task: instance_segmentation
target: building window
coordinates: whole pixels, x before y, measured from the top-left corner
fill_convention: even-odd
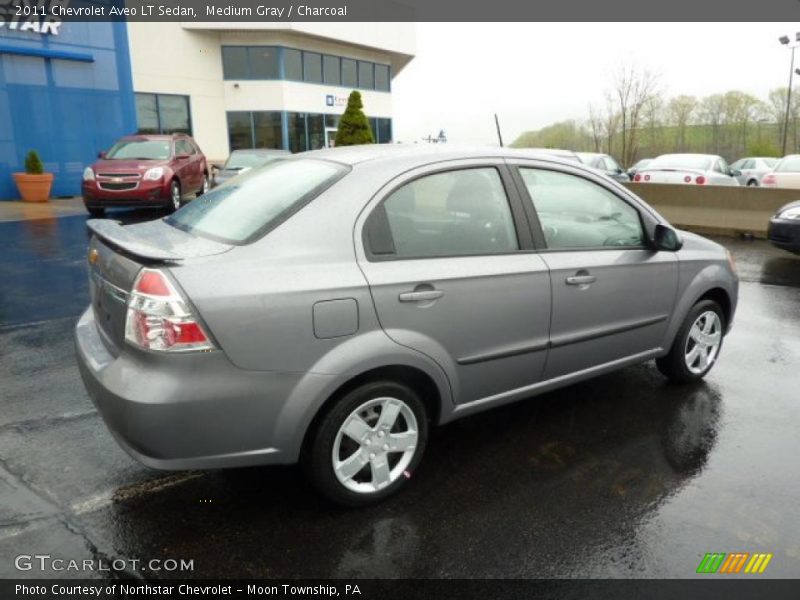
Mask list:
[[[223,73],[224,79],[249,79],[248,52],[247,47],[222,47]]]
[[[288,113],[288,134],[289,150],[292,152],[304,152],[307,148],[305,113]]]
[[[243,111],[227,112],[229,143],[231,150],[247,148],[266,148],[279,149],[283,147],[282,140],[282,113],[278,111],[259,111],[255,112]]]
[[[374,89],[374,82],[373,63],[362,61],[358,61],[358,87],[362,89],[367,89],[369,90]]]
[[[298,50],[289,48],[283,48],[284,66],[284,77],[289,80],[302,81],[303,79],[303,75],[302,52]]]
[[[192,131],[188,96],[163,94],[136,93],[137,123],[137,132],[147,134],[157,133],[161,134],[184,133],[191,135]]]
[[[392,139],[391,124],[391,119],[385,118],[376,118],[377,123],[374,131],[377,143],[391,143]]]
[[[282,116],[281,112],[275,111],[269,112],[253,112],[253,148],[259,148],[280,149],[283,147],[282,138]]]
[[[303,52],[304,81],[314,83],[322,83],[322,69],[321,54],[310,52]]]
[[[307,121],[308,143],[308,150],[313,150],[323,148],[325,147],[325,115],[321,114],[307,114]]]
[[[280,79],[279,58],[279,49],[274,47],[249,47],[248,51],[250,78],[263,80],[266,79]]]
[[[340,58],[335,56],[325,55],[323,57],[323,67],[324,83],[337,86],[341,84],[341,75]]]
[[[252,147],[252,132],[251,113],[247,112],[228,112],[227,114],[229,141],[231,151],[239,149]]]
[[[357,63],[355,60],[343,58],[341,62],[342,64],[342,86],[350,88],[358,88],[357,67]]]
[[[379,91],[390,91],[390,82],[389,67],[386,65],[375,64],[375,89]]]

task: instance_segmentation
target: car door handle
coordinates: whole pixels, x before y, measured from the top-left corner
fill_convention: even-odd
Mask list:
[[[423,291],[418,291],[404,292],[399,294],[399,302],[417,302],[432,301],[441,298],[445,293],[441,290],[425,290]]]
[[[576,275],[574,276],[567,277],[565,281],[567,285],[585,285],[593,283],[596,281],[596,277],[591,275]]]

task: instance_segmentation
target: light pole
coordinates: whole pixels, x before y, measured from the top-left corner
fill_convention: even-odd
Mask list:
[[[779,38],[779,42],[791,49],[791,58],[789,84],[787,95],[787,99],[785,117],[784,121],[782,147],[782,155],[786,156],[786,148],[788,136],[788,123],[790,111],[793,77],[795,71],[794,64],[795,50],[800,44],[800,32],[795,33],[795,43],[791,45],[789,36],[784,35]],[[800,74],[800,69],[798,69],[798,74]]]

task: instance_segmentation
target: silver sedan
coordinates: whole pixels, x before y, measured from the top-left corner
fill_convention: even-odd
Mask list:
[[[731,169],[741,172],[736,178],[741,185],[753,187],[758,186],[763,176],[771,172],[779,161],[779,158],[767,157],[747,157],[738,160],[731,164]]]
[[[144,464],[163,469],[187,469],[301,462],[315,487],[339,504],[359,505],[382,499],[407,484],[419,467],[431,427],[651,359],[670,380],[686,383],[702,379],[716,362],[736,309],[738,280],[726,249],[697,235],[678,231],[628,189],[587,167],[540,153],[508,150],[365,146],[309,152],[251,170],[161,220],[125,226],[110,220],[92,220],[88,259],[92,301],[75,330],[79,366],[86,388],[120,446]]]
[[[634,175],[634,182],[647,183],[665,183],[678,184],[739,186],[737,177],[741,175],[740,171],[732,169],[721,156],[702,154],[666,154],[658,157]]]

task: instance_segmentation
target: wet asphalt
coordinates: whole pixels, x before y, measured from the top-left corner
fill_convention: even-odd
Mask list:
[[[691,577],[706,552],[773,552],[766,577],[800,576],[800,260],[765,243],[718,238],[735,252],[742,280],[738,313],[719,360],[703,384],[685,387],[668,385],[651,363],[633,367],[549,394],[463,420],[433,431],[425,459],[407,490],[379,506],[358,510],[339,510],[313,494],[294,467],[167,473],[141,467],[116,446],[84,391],[75,363],[71,328],[89,300],[85,268],[85,216],[0,223],[0,577],[87,576],[72,572],[16,571],[16,555],[44,553],[67,559],[193,559],[194,571],[126,573],[148,578],[168,577],[495,577],[518,578],[577,577]],[[155,213],[114,215],[127,221],[160,217]]]

